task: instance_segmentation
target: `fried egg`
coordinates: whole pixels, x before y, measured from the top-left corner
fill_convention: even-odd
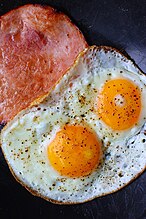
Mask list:
[[[113,192],[118,190],[127,184],[141,173],[146,168],[146,103],[145,99],[146,93],[146,76],[127,58],[116,50],[109,47],[98,47],[94,46],[87,49],[81,53],[74,64],[55,86],[52,90],[41,102],[37,101],[32,106],[18,114],[3,130],[1,134],[1,143],[3,152],[10,168],[18,181],[34,194],[52,202],[65,204],[74,203],[81,203]]]

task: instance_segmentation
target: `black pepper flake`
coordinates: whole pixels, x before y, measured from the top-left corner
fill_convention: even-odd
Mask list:
[[[121,172],[117,175],[120,177],[123,177],[123,174]]]

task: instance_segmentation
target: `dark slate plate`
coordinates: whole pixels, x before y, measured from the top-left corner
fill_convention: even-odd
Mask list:
[[[0,15],[5,13],[14,8],[27,3],[39,3],[53,6],[67,14],[83,32],[89,44],[104,45],[114,46],[122,51],[127,52],[140,68],[146,73],[146,0],[55,0],[32,0],[28,1],[24,0],[0,0]],[[17,183],[11,174],[1,152],[0,153],[0,218],[7,218],[11,219],[20,218],[39,218],[56,219],[61,218],[90,219],[146,219],[146,172],[144,173],[132,183],[117,193],[96,199],[87,203],[77,205],[63,206],[55,205],[33,196]]]

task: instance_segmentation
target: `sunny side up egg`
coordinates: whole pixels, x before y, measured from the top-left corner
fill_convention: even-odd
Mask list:
[[[56,203],[80,203],[118,190],[139,175],[146,168],[146,103],[145,99],[146,93],[146,77],[131,61],[114,49],[107,47],[100,47],[92,46],[81,53],[73,66],[61,79],[51,92],[45,97],[43,101],[19,113],[3,130],[1,136],[1,143],[4,154],[9,166],[17,180],[33,193],[46,199]]]

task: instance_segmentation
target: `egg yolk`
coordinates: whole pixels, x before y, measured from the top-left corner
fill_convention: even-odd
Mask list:
[[[53,141],[49,144],[48,149],[48,157],[51,164],[54,168],[56,170],[62,175],[70,177],[81,177],[87,175],[92,172],[95,167],[99,164],[101,153],[101,146],[96,136],[86,128],[81,126],[67,125],[63,128],[63,129],[58,132],[57,133]]]
[[[100,118],[110,127],[114,130],[124,130],[129,128],[133,126],[138,120],[140,114],[141,108],[141,94],[139,89],[134,83],[129,80],[125,79],[114,79],[105,83],[98,97],[98,113]]]

